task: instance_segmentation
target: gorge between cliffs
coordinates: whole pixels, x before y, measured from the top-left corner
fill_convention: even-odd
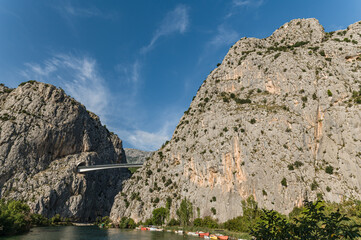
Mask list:
[[[29,205],[31,212],[51,218],[57,215],[75,222],[93,222],[108,215],[112,223],[117,224],[125,218],[132,218],[136,223],[151,220],[154,210],[164,207],[168,209],[167,221],[178,218],[182,200],[187,199],[193,206],[192,219],[208,217],[221,223],[245,214],[241,202],[251,198],[262,208],[275,210],[283,214],[288,214],[296,207],[301,207],[305,200],[322,199],[329,202],[341,203],[349,199],[361,200],[361,22],[356,22],[345,29],[327,33],[316,19],[296,19],[284,24],[270,36],[264,39],[242,38],[231,47],[222,62],[208,75],[179,122],[170,140],[155,152],[143,152],[132,149],[124,150],[120,138],[107,129],[96,115],[61,89],[50,84],[34,81],[23,82],[15,89],[0,85],[0,193],[3,200],[20,200]],[[140,169],[116,169],[79,173],[76,167],[121,163],[143,163]]]

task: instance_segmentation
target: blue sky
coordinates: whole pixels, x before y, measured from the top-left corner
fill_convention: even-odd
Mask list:
[[[298,0],[190,0],[186,1],[164,0],[135,0],[131,1],[113,0],[102,1],[98,0],[69,1],[65,0],[0,0],[0,70],[1,82],[10,87],[16,87],[19,83],[32,79],[53,84],[64,89],[67,93],[81,102],[90,110],[99,115],[103,123],[123,140],[124,146],[147,150],[156,150],[164,142],[170,138],[180,118],[189,105],[198,88],[210,72],[222,59],[233,44],[244,36],[262,38],[266,37],[283,24],[295,18],[316,17],[327,31],[342,29],[355,22],[361,20],[361,0]]]

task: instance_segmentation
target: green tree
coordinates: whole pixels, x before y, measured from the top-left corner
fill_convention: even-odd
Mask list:
[[[0,201],[0,224],[3,228],[3,231],[0,232],[0,235],[9,235],[21,233],[29,231],[31,224],[31,218],[30,209],[28,205],[20,201],[13,200],[6,202],[2,199]]]
[[[167,217],[169,213],[169,210],[166,208],[162,207],[160,208],[154,209],[152,213],[153,215],[152,220],[153,224],[158,225],[162,225]]]
[[[264,215],[260,217],[262,218],[261,219],[257,224],[255,228],[251,230],[251,235],[255,237],[256,239],[261,240],[292,239],[292,236],[289,230],[290,230],[290,225],[287,221],[286,218],[275,211],[271,210],[263,210]]]
[[[233,231],[244,232],[249,232],[252,226],[253,227],[260,219],[261,215],[263,215],[263,214],[262,210],[258,208],[258,205],[253,196],[251,196],[246,200],[244,200],[240,203],[242,203],[243,215],[229,220],[224,223],[224,227],[229,230]]]
[[[137,226],[136,225],[135,221],[131,218],[124,217],[120,220],[119,227],[119,228],[126,229],[133,229]]]
[[[183,227],[188,226],[192,217],[193,217],[193,207],[192,203],[185,198],[184,198],[181,203],[179,208],[176,213],[177,213],[178,216]]]
[[[289,222],[285,217],[274,211],[263,210],[265,216],[261,216],[261,220],[257,223],[256,227],[252,229],[251,234],[253,236],[258,240],[279,239],[288,239],[301,240],[305,239],[310,240],[322,240],[345,239],[355,239],[361,236],[359,229],[360,225],[354,223],[346,216],[341,214],[339,210],[331,212],[332,213],[326,215],[324,203],[320,201],[313,202],[305,202],[305,205],[300,216],[294,216],[298,214],[293,214],[293,217]]]

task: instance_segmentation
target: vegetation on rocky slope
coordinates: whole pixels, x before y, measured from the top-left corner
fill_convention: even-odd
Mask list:
[[[116,196],[110,217],[116,223],[123,217],[132,217],[137,222],[152,218],[153,210],[164,206],[168,198],[172,198],[172,205],[169,210],[170,218],[177,218],[177,211],[183,199],[187,198],[194,207],[192,220],[209,216],[222,222],[242,215],[244,211],[241,201],[253,195],[260,207],[275,210],[287,215],[296,206],[300,206],[305,199],[315,200],[321,197],[330,202],[341,202],[348,198],[360,199],[361,183],[360,151],[361,147],[361,106],[360,102],[361,70],[360,46],[361,40],[361,22],[350,25],[347,29],[326,33],[316,19],[295,19],[283,25],[270,36],[264,39],[242,38],[233,45],[221,63],[209,75],[203,83],[179,122],[170,141],[166,143],[145,162],[124,185],[122,192]]]

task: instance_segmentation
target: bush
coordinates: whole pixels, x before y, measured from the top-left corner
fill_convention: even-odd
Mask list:
[[[325,170],[325,172],[329,174],[333,174],[333,172],[334,168],[330,165],[328,165]]]
[[[256,121],[253,117],[250,121],[251,124],[255,124],[256,122]]]
[[[287,182],[286,178],[283,178],[281,181],[281,185],[285,187],[287,187]]]
[[[196,218],[195,220],[194,218],[193,225],[196,227],[203,227],[203,222],[202,218]]]
[[[168,224],[166,225],[171,226],[179,226],[180,224],[181,223],[177,220],[173,218],[168,222]]]
[[[0,235],[10,235],[22,233],[29,231],[31,224],[31,218],[30,209],[27,204],[20,201],[12,200],[5,202],[2,198],[0,201],[0,225],[4,230],[0,231]]]
[[[329,89],[327,92],[327,93],[329,97],[332,97],[333,94],[332,93]]]
[[[314,180],[311,185],[311,190],[313,191],[317,189],[319,185],[318,184],[316,181],[317,180]]]
[[[136,225],[135,221],[131,218],[123,217],[122,218],[119,223],[119,228],[124,229],[135,229]]]
[[[31,217],[31,224],[35,226],[48,226],[50,223],[49,219],[48,219],[43,216],[39,214],[32,214]]]
[[[148,219],[147,219],[144,224],[145,225],[153,225],[153,223],[152,218]]]
[[[217,221],[213,220],[210,216],[207,216],[202,219],[203,218],[196,218],[193,223],[193,226],[196,227],[210,228],[212,229],[217,228],[219,227]]]
[[[297,169],[298,168],[304,165],[304,163],[299,161],[295,161],[294,165]]]
[[[216,215],[216,210],[213,206],[211,209],[211,212],[214,214],[212,215]]]

